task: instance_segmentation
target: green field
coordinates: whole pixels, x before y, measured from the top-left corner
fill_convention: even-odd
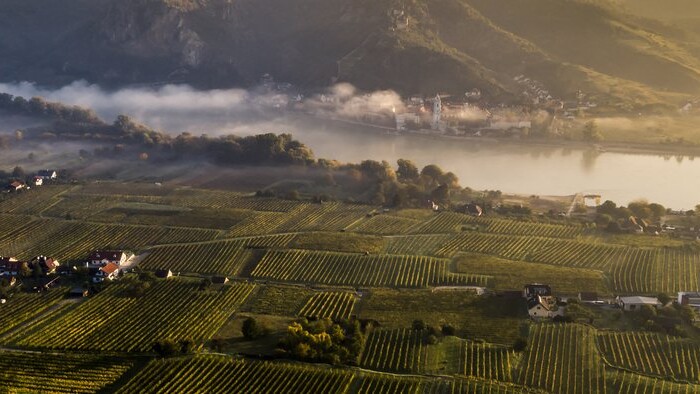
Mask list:
[[[581,292],[594,292],[604,299],[627,294],[644,295],[700,290],[700,251],[690,242],[662,237],[645,239],[629,235],[600,235],[579,222],[539,218],[517,219],[492,215],[477,218],[456,212],[435,212],[425,209],[398,210],[338,202],[317,203],[254,197],[240,193],[135,183],[103,182],[38,188],[0,199],[0,255],[28,259],[43,254],[77,267],[95,249],[120,248],[137,254],[137,266],[122,278],[102,285],[92,283],[79,269],[48,292],[26,292],[46,275],[32,271],[16,288],[2,288],[9,295],[0,306],[0,392],[217,392],[244,387],[249,392],[424,393],[639,393],[700,393],[700,332],[668,307],[649,323],[610,307],[585,306],[576,323],[535,322],[528,318],[524,299],[516,295],[525,283],[548,283],[559,296],[575,296]],[[319,319],[358,319],[367,329],[355,365],[332,365],[280,356],[278,345],[289,334],[292,321],[306,318],[311,326]],[[191,341],[194,349],[171,357],[157,357],[153,347],[156,340]],[[246,340],[241,328],[250,316],[266,328],[264,336]],[[68,289],[82,287],[92,290],[88,298],[67,298]],[[155,280],[148,272],[170,269],[176,277]],[[211,284],[212,276],[227,276],[228,284]]]

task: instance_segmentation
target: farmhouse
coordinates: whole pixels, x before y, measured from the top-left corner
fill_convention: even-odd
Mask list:
[[[528,312],[531,318],[536,319],[552,318],[556,316],[563,316],[564,308],[560,308],[557,304],[557,297],[536,295],[528,300]]]
[[[0,258],[0,275],[5,276],[18,276],[24,271],[28,270],[28,264],[25,262],[19,261],[14,258]]]
[[[88,265],[98,267],[104,266],[110,263],[116,264],[119,267],[127,261],[129,257],[124,251],[120,250],[95,250],[88,258]]]
[[[616,299],[617,304],[625,311],[636,311],[641,309],[645,305],[653,306],[655,308],[661,307],[661,302],[659,302],[657,298],[653,297],[637,296],[622,297],[618,296]]]
[[[116,279],[119,272],[119,265],[110,262],[100,268],[96,272],[93,277],[93,282],[96,283],[102,282],[106,280],[110,281]]]
[[[39,265],[45,274],[55,273],[57,268],[59,267],[59,262],[53,258],[49,258],[45,256],[39,256],[35,259],[35,263]]]
[[[41,170],[37,173],[37,177],[41,177],[44,180],[53,180],[57,179],[58,174],[57,171],[53,170],[45,169],[46,170]]]
[[[8,190],[11,191],[18,191],[26,188],[26,184],[24,182],[20,181],[12,181],[7,187]]]
[[[43,178],[39,176],[34,176],[33,178],[33,182],[35,186],[42,186],[43,184]]]

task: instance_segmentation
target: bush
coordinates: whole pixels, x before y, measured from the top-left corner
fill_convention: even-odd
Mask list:
[[[444,324],[442,327],[442,334],[446,336],[455,336],[456,332],[456,329],[452,326],[448,324]]]
[[[436,335],[431,334],[427,336],[426,340],[427,344],[432,345],[436,344],[438,343],[438,339]]]
[[[253,340],[267,335],[267,329],[262,324],[258,323],[256,319],[249,317],[243,322],[242,329],[242,333],[245,338],[249,340]]]
[[[527,338],[519,337],[514,342],[512,347],[515,352],[522,352],[527,349],[528,343],[526,339]]]
[[[181,349],[180,345],[171,339],[165,339],[163,340],[154,342],[152,348],[159,356],[164,357],[171,357],[177,354],[180,349]]]
[[[419,319],[415,319],[412,324],[412,328],[415,330],[424,330],[426,327],[426,325],[424,321]]]

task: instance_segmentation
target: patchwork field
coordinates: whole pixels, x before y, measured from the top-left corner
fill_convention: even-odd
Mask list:
[[[0,392],[219,392],[245,386],[247,392],[423,393],[700,393],[700,329],[681,318],[686,311],[670,306],[644,318],[608,305],[572,307],[558,323],[532,321],[520,292],[525,283],[549,283],[555,295],[575,297],[581,292],[594,292],[604,301],[619,295],[656,295],[700,290],[700,250],[693,242],[661,237],[604,236],[576,220],[471,215],[416,209],[400,210],[338,202],[318,203],[257,197],[240,193],[141,183],[98,182],[86,184],[58,185],[0,196],[0,255],[26,260],[44,254],[74,268],[48,291],[35,291],[57,275],[37,270],[27,271],[14,288],[2,281],[0,311]],[[122,249],[136,254],[136,264],[112,282],[93,282],[83,264],[89,253],[97,249]],[[340,363],[322,353],[337,350],[340,342],[356,353],[354,361]],[[159,354],[158,345],[169,341],[183,347],[168,355]],[[298,343],[281,359],[281,346],[294,332]],[[249,339],[243,331],[249,319],[262,326]],[[152,273],[170,269],[176,277],[158,280]],[[78,289],[90,290],[89,297],[67,298]],[[294,321],[307,323],[309,330],[300,332]],[[338,326],[326,333],[324,324]],[[346,334],[340,327],[356,327]]]

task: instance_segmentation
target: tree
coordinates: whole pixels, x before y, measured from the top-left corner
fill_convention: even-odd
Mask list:
[[[617,206],[613,201],[607,200],[604,203],[597,207],[597,213],[610,215],[611,217],[615,217],[617,213]]]
[[[436,335],[431,334],[426,337],[426,343],[430,345],[433,345],[438,343],[438,339]]]
[[[602,136],[595,121],[588,121],[584,126],[582,132],[583,140],[587,142],[598,142],[602,140]]]
[[[398,159],[397,164],[398,164],[397,175],[398,179],[403,182],[413,182],[418,179],[420,174],[417,167],[413,161],[402,159]]]
[[[185,338],[178,341],[178,342],[180,346],[180,352],[183,354],[190,354],[194,352],[195,345],[194,341],[190,338]]]
[[[415,319],[412,324],[412,328],[415,330],[424,330],[426,327],[426,325],[424,321],[419,319]]]
[[[241,330],[244,337],[249,340],[253,340],[261,337],[267,335],[267,329],[254,318],[253,317],[249,317],[243,322]]]
[[[172,339],[165,339],[163,340],[154,342],[152,348],[159,356],[164,357],[169,357],[173,356],[178,353],[181,348],[181,346]]]
[[[453,336],[456,334],[456,330],[455,327],[454,327],[449,324],[444,324],[441,329],[442,334],[445,336]]]
[[[26,175],[24,169],[20,166],[15,166],[12,172],[12,177],[15,178],[19,179],[23,179],[25,176]]]
[[[528,344],[527,339],[522,337],[518,337],[514,342],[512,347],[515,352],[522,352],[527,349]]]
[[[212,284],[212,282],[210,278],[205,278],[200,282],[199,289],[201,291],[203,291],[209,288]]]
[[[422,170],[420,175],[425,176],[431,178],[434,182],[438,182],[444,173],[442,169],[438,166],[433,164],[432,164],[425,166]]]

